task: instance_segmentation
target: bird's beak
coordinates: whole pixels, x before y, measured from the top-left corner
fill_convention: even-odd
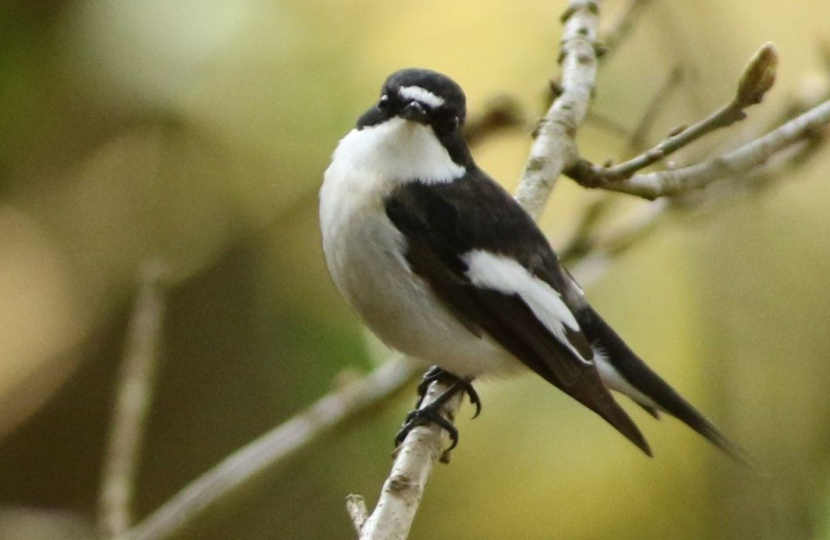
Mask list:
[[[427,113],[421,104],[414,100],[401,110],[398,116],[407,120],[417,122],[423,124],[429,124],[429,119]]]

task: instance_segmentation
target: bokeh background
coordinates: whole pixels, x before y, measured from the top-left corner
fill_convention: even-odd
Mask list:
[[[117,373],[139,269],[147,260],[160,260],[169,269],[164,348],[139,476],[136,513],[143,517],[220,459],[327,393],[343,370],[366,371],[382,356],[331,286],[322,263],[315,195],[332,149],[362,111],[372,103],[385,76],[400,67],[421,66],[447,72],[466,88],[472,117],[497,96],[515,95],[530,118],[543,110],[548,79],[554,71],[563,1],[466,0],[413,2],[294,0],[3,0],[0,14],[0,538],[88,538],[94,531],[95,507]],[[830,213],[829,150],[756,196],[741,198],[710,212],[677,215],[618,259],[587,292],[595,305],[646,360],[755,456],[759,470],[742,469],[671,418],[656,422],[633,406],[630,411],[651,442],[656,458],[646,459],[600,419],[533,376],[480,384],[485,413],[474,423],[460,419],[462,440],[451,465],[435,469],[411,537],[423,539],[644,539],[830,539]],[[671,70],[680,64],[687,76],[659,119],[651,140],[725,103],[746,60],[763,41],[774,41],[781,55],[778,84],[748,122],[699,146],[715,148],[770,124],[799,95],[824,91],[830,72],[819,45],[830,40],[830,7],[826,0],[775,1],[655,0],[626,43],[602,66],[594,114],[578,138],[583,154],[597,161],[622,157],[626,138],[606,126],[634,127]],[[181,539],[344,539],[354,535],[343,504],[346,493],[362,493],[373,503],[390,465],[391,439],[414,396],[409,389],[390,405],[356,421],[217,506]],[[480,164],[513,190],[528,148],[530,127],[503,132],[474,148]],[[555,246],[566,241],[583,209],[598,196],[562,180],[541,222]],[[623,221],[647,210],[647,204],[617,196],[613,214]],[[623,0],[607,0],[604,15],[619,13]]]

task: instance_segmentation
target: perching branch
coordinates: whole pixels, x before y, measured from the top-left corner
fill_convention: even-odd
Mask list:
[[[147,415],[153,398],[153,387],[159,354],[165,306],[161,266],[153,263],[142,270],[135,305],[129,324],[123,358],[119,374],[116,401],[104,458],[102,478],[98,504],[99,532],[106,538],[115,537],[127,530],[132,520],[132,508],[137,468],[143,443]]]
[[[354,511],[350,510],[355,527],[361,540],[403,540],[407,538],[432,468],[439,457],[448,462],[448,454],[444,450],[447,446],[449,439],[448,433],[438,425],[430,423],[413,428],[396,451],[396,457],[390,474],[383,486],[378,503],[370,516],[361,524],[359,519],[355,519]],[[455,395],[443,406],[442,413],[449,421],[453,422],[463,396],[463,392]],[[423,400],[424,404],[432,403],[448,389],[448,384],[436,382],[430,385]],[[350,494],[349,499],[353,501],[355,496]]]
[[[359,495],[351,494],[346,497],[346,504],[347,510],[357,533],[359,535],[368,517],[368,511],[365,503],[365,499]]]
[[[394,396],[417,375],[416,365],[410,361],[398,358],[386,362],[367,376],[346,384],[320,399],[309,408],[281,425],[236,451],[210,470],[186,486],[179,493],[125,534],[119,537],[123,540],[163,540],[171,538],[200,516],[208,508],[257,476],[296,455],[347,420],[381,405]]]

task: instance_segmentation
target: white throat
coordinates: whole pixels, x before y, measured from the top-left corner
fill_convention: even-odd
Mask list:
[[[392,118],[384,123],[353,130],[342,139],[334,153],[332,163],[326,174],[327,179],[337,168],[341,174],[345,172],[344,168],[351,173],[360,172],[367,175],[366,181],[382,182],[390,188],[397,184],[416,180],[425,183],[435,183],[450,182],[464,175],[466,171],[464,167],[453,162],[449,154],[437,138],[431,127],[399,118]]]

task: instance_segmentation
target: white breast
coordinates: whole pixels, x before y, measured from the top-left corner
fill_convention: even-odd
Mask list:
[[[519,363],[492,341],[476,337],[456,320],[436,299],[425,283],[411,271],[404,257],[406,240],[385,215],[384,198],[397,185],[413,178],[426,183],[449,182],[464,175],[464,168],[454,163],[429,127],[399,119],[394,119],[380,125],[350,132],[340,143],[326,172],[320,195],[320,213],[323,247],[327,264],[335,285],[376,335],[389,346],[426,362],[438,364],[459,376],[479,374],[517,367]]]

